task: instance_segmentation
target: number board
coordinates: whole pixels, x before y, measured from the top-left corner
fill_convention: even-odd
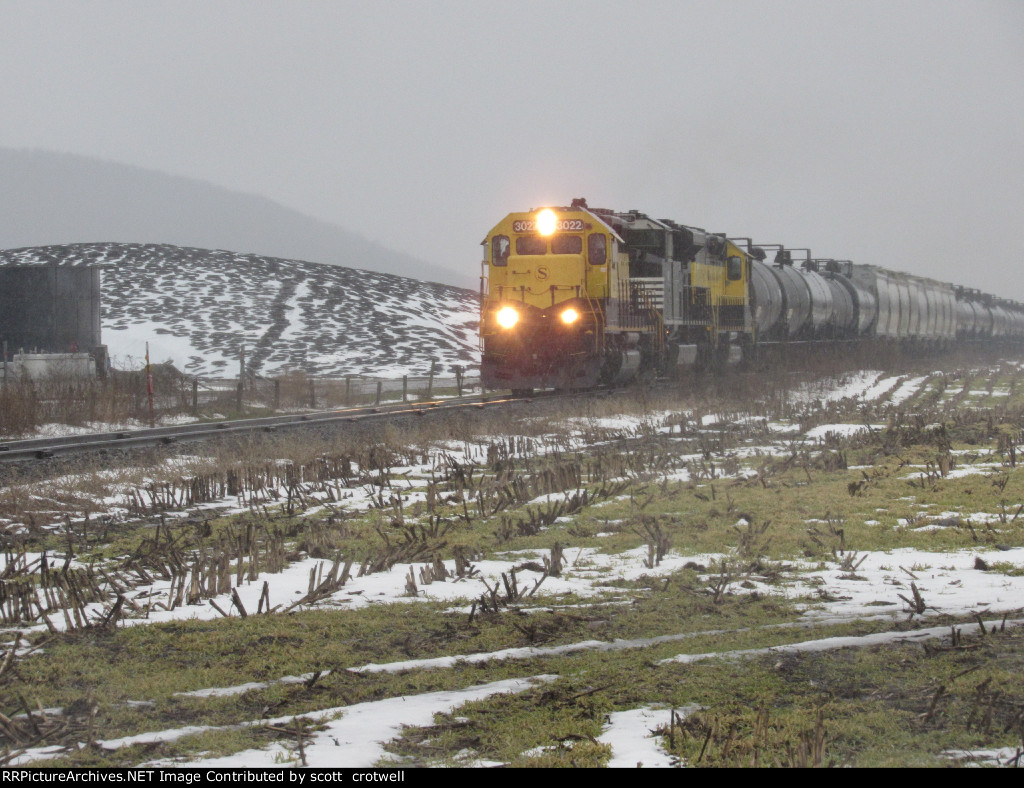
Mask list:
[[[584,231],[584,223],[582,219],[560,219],[556,222],[555,231]],[[513,222],[512,230],[516,233],[532,233],[537,231],[537,224],[535,220],[517,220]]]

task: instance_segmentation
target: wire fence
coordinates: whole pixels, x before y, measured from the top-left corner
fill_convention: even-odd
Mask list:
[[[35,435],[41,430],[60,433],[62,426],[94,430],[168,421],[177,418],[233,418],[279,412],[337,408],[471,396],[482,392],[478,366],[456,367],[454,373],[440,374],[435,364],[430,375],[392,378],[357,375],[323,377],[290,370],[271,377],[243,373],[233,378],[190,377],[169,365],[155,364],[149,370],[110,370],[104,378],[58,373],[37,377],[6,375],[0,377],[0,440]]]
[[[293,372],[271,377],[244,375],[234,378],[192,378],[189,406],[195,411],[207,405],[233,400],[237,411],[249,408],[264,408],[275,410],[331,408],[400,402],[413,402],[438,398],[471,396],[482,392],[478,366],[456,368],[454,374],[443,375],[435,373],[422,376],[404,376],[397,378],[356,375],[322,377]]]

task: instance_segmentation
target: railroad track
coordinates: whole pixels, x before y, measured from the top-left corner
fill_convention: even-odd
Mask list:
[[[433,413],[501,405],[532,398],[508,396],[497,394],[448,399],[326,410],[297,414],[199,423],[153,428],[12,441],[0,441],[0,462],[24,462],[112,449],[141,448],[208,439],[233,434],[276,431],[302,427],[338,425],[348,422],[367,422],[405,416],[423,416]]]
[[[566,397],[577,399],[609,396],[625,387],[606,387],[573,392],[546,390],[526,395],[498,393],[457,398],[394,403],[322,410],[297,414],[196,423],[162,427],[92,433],[70,436],[7,441],[0,439],[0,465],[44,460],[112,450],[153,447],[212,439],[234,434],[282,431],[293,428],[339,425],[350,423],[381,421],[396,418],[487,407],[500,407],[539,399],[552,400]],[[657,388],[676,385],[671,379],[660,378],[645,383],[646,387]]]

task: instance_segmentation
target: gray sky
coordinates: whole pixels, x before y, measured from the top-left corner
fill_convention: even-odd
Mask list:
[[[1014,257],[1024,217],[1024,3],[1019,0],[809,0],[670,0],[329,2],[0,0],[0,146],[80,153],[192,177],[263,196],[447,268],[478,268],[481,238],[505,213],[585,195],[592,206],[630,209],[769,242],[811,247],[818,256],[846,257],[979,287],[1024,300],[1024,268]]]

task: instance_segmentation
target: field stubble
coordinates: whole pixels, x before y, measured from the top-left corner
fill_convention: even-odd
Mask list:
[[[740,375],[666,391],[633,391],[570,405],[535,402],[514,420],[491,413],[367,435],[296,439],[266,437],[192,457],[157,457],[145,466],[82,468],[59,477],[14,479],[0,491],[4,560],[0,575],[0,737],[5,764],[126,766],[153,763],[363,764],[359,759],[402,764],[597,766],[620,759],[630,734],[643,743],[636,759],[660,765],[933,765],[957,762],[976,750],[1024,745],[1019,585],[1024,529],[1024,478],[1016,467],[1024,420],[1020,366],[1007,362],[971,367],[951,363],[914,372],[758,378],[756,398]],[[901,633],[940,624],[946,636],[822,650],[762,650],[835,637]],[[373,748],[343,727],[361,717],[375,720]],[[420,699],[422,707],[388,721],[393,698]],[[679,662],[673,657],[756,651],[752,656]]]

